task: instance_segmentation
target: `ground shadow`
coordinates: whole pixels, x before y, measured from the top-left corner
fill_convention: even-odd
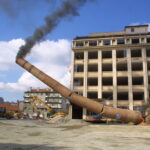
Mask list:
[[[0,150],[70,150],[72,149],[68,147],[54,146],[49,146],[48,144],[46,145],[47,144],[43,145],[35,145],[37,144],[33,145],[35,144],[31,145],[32,144],[28,145],[19,144],[11,143],[0,143]]]

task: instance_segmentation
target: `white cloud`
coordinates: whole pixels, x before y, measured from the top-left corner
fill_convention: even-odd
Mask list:
[[[0,41],[0,71],[3,70],[7,70],[14,66],[15,62],[14,64],[15,60],[15,57],[18,50],[21,45],[25,43],[24,42],[22,39],[16,39],[12,40],[8,42],[4,41]]]
[[[31,62],[37,67],[47,74],[51,76],[63,84],[64,84],[69,87],[70,81],[70,74],[69,69],[71,57],[71,42],[67,40],[63,39],[56,41],[49,41],[49,40],[41,42],[34,47],[31,53],[28,57],[30,61]],[[17,82],[13,82],[9,83],[0,82],[0,90],[4,90],[10,92],[22,92],[30,87],[37,88],[44,88],[47,86],[34,77],[29,73],[25,70],[20,77]],[[20,39],[16,39],[8,42],[0,42],[0,48],[4,50],[4,51],[0,53],[3,57],[0,56],[0,61],[1,65],[0,66],[0,70],[8,70],[9,74],[9,70],[13,65],[15,61],[15,57],[19,47],[24,43],[24,41]],[[8,58],[5,61],[4,57]],[[10,55],[7,57],[5,56]]]

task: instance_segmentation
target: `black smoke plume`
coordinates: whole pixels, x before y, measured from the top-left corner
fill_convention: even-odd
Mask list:
[[[33,35],[25,39],[25,45],[21,46],[19,51],[16,57],[17,58],[24,58],[31,50],[34,45],[45,37],[48,33],[52,32],[57,25],[58,25],[61,20],[65,18],[79,15],[78,13],[78,9],[82,6],[87,2],[90,2],[94,0],[66,0],[60,5],[62,6],[50,15],[45,18],[45,24],[42,26],[38,28],[34,31]]]
[[[53,3],[57,0],[0,0],[0,9],[2,9],[5,13],[7,15],[12,18],[13,18],[13,19],[18,17],[21,11],[27,11],[28,8],[33,9],[33,6],[36,6],[36,4],[47,3],[52,3],[53,1]]]

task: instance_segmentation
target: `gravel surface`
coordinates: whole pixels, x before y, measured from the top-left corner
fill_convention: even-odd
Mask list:
[[[62,124],[49,124],[43,121],[33,120],[0,120],[0,150],[150,150],[150,126],[148,126],[122,125],[124,124],[118,125],[91,124],[82,121],[76,120],[72,120]]]

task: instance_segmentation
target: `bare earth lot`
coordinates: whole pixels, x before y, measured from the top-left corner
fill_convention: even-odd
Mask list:
[[[81,121],[70,121],[64,124],[59,125],[57,124],[48,124],[44,122],[37,121],[21,120],[0,120],[0,150],[150,150],[150,126],[146,126],[124,125],[113,125],[91,124],[85,123]]]

